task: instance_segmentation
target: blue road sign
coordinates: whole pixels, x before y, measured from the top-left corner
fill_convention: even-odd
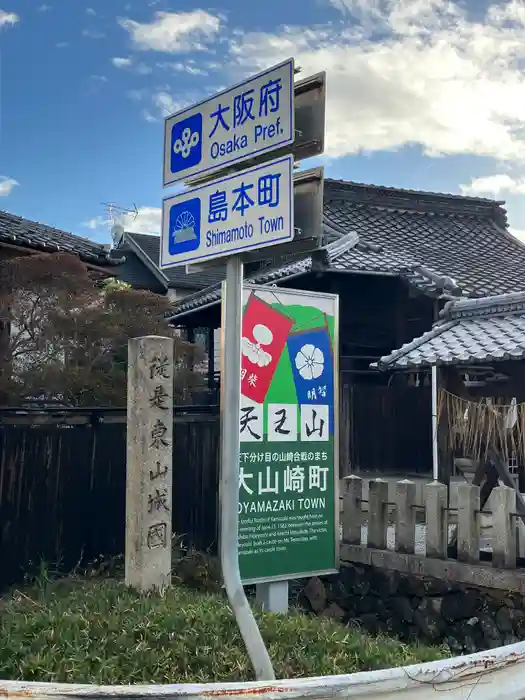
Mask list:
[[[182,192],[164,199],[160,264],[160,269],[200,262],[293,240],[294,232],[293,181],[293,157],[289,155],[230,176]]]
[[[294,140],[294,60],[289,60],[218,94],[198,104],[177,113],[165,119],[163,185],[167,186],[176,182],[214,173],[228,166],[291,144]]]

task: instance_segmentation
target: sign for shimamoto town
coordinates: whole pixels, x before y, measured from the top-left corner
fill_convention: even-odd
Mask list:
[[[162,221],[161,250],[159,267],[163,269],[179,265],[209,261],[221,257],[292,241],[294,236],[293,158],[289,155],[191,189],[164,199]]]
[[[224,168],[293,143],[294,139],[294,60],[290,59],[274,67],[199,103],[170,116],[165,120],[164,147],[163,185],[168,186],[176,182],[200,176],[207,176]]]
[[[241,376],[239,511],[239,565],[244,584],[335,572],[338,567],[339,510],[338,503],[338,296],[326,294],[245,285],[243,291],[242,351]]]

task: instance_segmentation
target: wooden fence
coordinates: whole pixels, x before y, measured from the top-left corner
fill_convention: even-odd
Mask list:
[[[9,409],[0,413],[0,588],[23,579],[24,574],[33,573],[42,560],[68,571],[101,557],[110,557],[124,552],[125,502],[126,415],[124,410],[107,409],[48,411],[20,411]],[[217,539],[217,506],[219,450],[219,416],[212,406],[199,414],[194,406],[175,411],[174,425],[173,488],[173,531],[202,551],[215,550]]]

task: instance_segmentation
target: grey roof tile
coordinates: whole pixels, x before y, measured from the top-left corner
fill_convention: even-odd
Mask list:
[[[261,285],[271,284],[309,272],[312,268],[313,256],[309,255],[292,261],[278,267],[269,267],[261,269],[251,275],[245,277],[245,283]],[[166,314],[167,318],[177,317],[202,307],[217,303],[221,300],[221,282],[213,286],[185,297],[179,302],[173,304],[173,311]],[[355,236],[349,235],[333,241],[325,246],[322,252],[326,258],[328,265],[337,256],[355,244],[357,240]]]
[[[525,288],[525,246],[505,230],[506,216],[499,202],[482,199],[371,187],[327,180],[325,192],[325,215],[346,230],[355,230],[364,246],[374,246],[379,252],[360,250],[360,245],[349,252],[335,264],[340,271],[363,271],[388,272],[402,276],[417,266],[424,266],[436,275],[450,277],[465,295],[483,296],[519,290]]]
[[[380,359],[376,366],[383,370],[416,368],[436,364],[460,364],[525,358],[525,292],[475,299],[460,300],[448,303],[442,312],[440,321],[429,331]]]
[[[324,204],[325,233],[339,231],[357,238],[357,243],[331,256],[325,268],[340,273],[376,273],[398,276],[425,293],[447,298],[462,296],[477,297],[525,290],[525,246],[507,231],[506,213],[500,202],[487,199],[395,189],[326,179],[325,183]],[[300,272],[311,270],[311,258],[307,258],[299,268],[297,263],[278,266],[256,283],[278,282]],[[196,296],[174,305],[174,313],[185,313],[201,306]],[[208,289],[202,292],[202,304],[210,303]]]
[[[104,246],[87,239],[37,222],[31,221],[4,211],[0,211],[0,241],[17,246],[47,253],[64,252],[78,255],[83,261],[101,266],[118,264],[120,261],[110,257],[109,252]]]
[[[194,310],[218,303],[221,298],[221,282],[190,295],[186,296],[179,302],[173,304],[174,310],[166,313],[166,318],[171,318],[189,313]],[[263,285],[267,284],[271,284],[284,278],[289,278],[296,275],[299,275],[311,269],[311,258],[308,257],[302,260],[290,263],[280,268],[273,268],[261,270],[244,278],[247,283]]]

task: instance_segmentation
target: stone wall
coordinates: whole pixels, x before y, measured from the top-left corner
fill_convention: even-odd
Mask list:
[[[335,618],[343,623],[358,624],[369,632],[393,635],[405,641],[421,640],[431,644],[447,644],[452,654],[471,653],[517,642],[525,638],[525,599],[521,595],[499,590],[478,588],[431,578],[378,569],[364,565],[344,564],[339,574],[320,579],[315,577],[308,580],[299,592],[299,597],[303,605],[314,614]]]

